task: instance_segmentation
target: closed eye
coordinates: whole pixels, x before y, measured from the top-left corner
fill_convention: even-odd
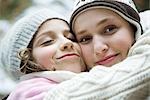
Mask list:
[[[50,45],[55,41],[53,40],[49,40],[47,41],[46,41],[42,43],[41,42],[41,46],[46,46]]]
[[[73,42],[77,42],[78,41],[74,38],[67,38]]]

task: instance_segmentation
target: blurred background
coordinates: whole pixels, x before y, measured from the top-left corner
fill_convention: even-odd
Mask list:
[[[3,36],[11,25],[19,18],[25,15],[33,12],[37,10],[37,9],[46,8],[53,9],[55,11],[59,12],[59,13],[67,15],[70,12],[73,5],[74,0],[0,0],[0,37],[2,38]]]
[[[62,14],[65,14],[66,17],[68,17],[71,10],[72,10],[73,4],[76,1],[74,0],[0,0],[0,41],[7,32],[11,26],[16,20],[25,15],[33,12],[37,10],[37,9],[46,8],[52,9]],[[0,66],[0,74],[1,72],[0,79],[0,100],[4,95],[8,94],[15,85],[15,82],[11,80],[9,76],[7,74],[2,68],[2,66]],[[150,0],[132,0],[134,1],[139,12],[142,12],[146,10],[150,9]]]

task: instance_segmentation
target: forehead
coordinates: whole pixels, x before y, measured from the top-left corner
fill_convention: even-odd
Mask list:
[[[59,28],[64,27],[68,27],[68,24],[64,21],[60,19],[52,19],[45,21],[41,26],[39,29],[40,30],[42,30],[42,28],[48,28],[53,29],[55,27]]]
[[[105,19],[110,20],[116,20],[117,21],[124,20],[122,17],[113,11],[108,9],[102,8],[90,8],[92,9],[88,9],[80,13],[75,19],[74,24],[73,22],[73,27],[81,26],[82,25],[96,23],[100,21],[101,20],[107,20]]]
[[[68,24],[66,24],[68,23],[63,20],[59,19],[51,19],[46,21],[39,27],[39,28],[34,37],[34,39],[37,39],[38,38],[50,36],[50,35],[53,36],[60,34],[65,34],[63,33],[68,34],[70,31],[70,29]]]
[[[65,30],[69,30],[69,26],[68,26],[67,22],[64,21],[60,19],[51,19],[49,20],[48,20],[42,24],[38,30],[38,33],[45,33],[47,31],[52,31]]]

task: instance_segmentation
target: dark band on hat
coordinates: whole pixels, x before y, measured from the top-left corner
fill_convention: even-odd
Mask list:
[[[120,12],[129,18],[133,20],[139,24],[141,28],[141,33],[142,31],[142,27],[140,23],[140,19],[139,15],[133,8],[126,4],[121,2],[116,1],[104,0],[97,0],[90,2],[82,5],[74,11],[70,19],[70,27],[72,32],[73,30],[73,23],[75,18],[80,12],[84,10],[92,7],[97,7],[95,6],[100,7],[105,7],[114,9]],[[130,23],[134,25],[133,23],[129,22]]]

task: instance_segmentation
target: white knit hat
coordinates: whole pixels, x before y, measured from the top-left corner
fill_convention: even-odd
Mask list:
[[[21,61],[17,56],[18,52],[23,49],[27,48],[27,47],[32,39],[34,35],[42,23],[47,20],[53,18],[58,18],[63,20],[64,18],[58,14],[53,11],[51,11],[47,9],[42,9],[30,15],[24,17],[19,20],[12,26],[11,30],[7,33],[3,39],[0,44],[0,67],[2,67],[7,70],[6,71],[10,72],[11,75],[18,79],[18,78],[24,73],[20,72],[20,67]]]
[[[77,0],[72,13],[71,15],[70,22],[70,26],[72,31],[74,32],[73,27],[76,19],[80,14],[89,9],[98,8],[103,8],[111,10],[115,12],[121,16],[123,18],[132,24],[137,28],[137,30],[135,34],[135,38],[138,39],[138,38],[143,32],[142,27],[140,23],[140,18],[137,10],[132,0]]]

